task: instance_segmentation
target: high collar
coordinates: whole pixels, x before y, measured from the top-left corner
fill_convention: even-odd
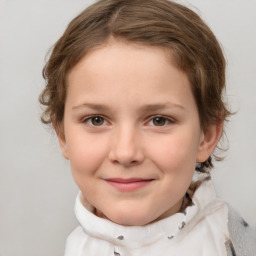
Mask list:
[[[124,246],[132,249],[141,247],[143,242],[146,246],[152,244],[159,240],[168,238],[170,240],[175,237],[182,238],[190,228],[192,228],[202,217],[202,215],[206,215],[214,212],[222,203],[217,199],[211,180],[206,182],[202,183],[195,193],[192,199],[193,204],[191,206],[187,207],[184,213],[177,213],[169,217],[145,226],[124,226],[116,224],[106,219],[97,217],[93,212],[93,208],[86,200],[86,203],[80,191],[76,199],[75,210],[76,216],[83,229],[89,236],[104,240],[117,246]]]

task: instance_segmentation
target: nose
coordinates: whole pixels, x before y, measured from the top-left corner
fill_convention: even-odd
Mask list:
[[[123,126],[125,127],[121,127],[114,132],[111,142],[111,149],[109,153],[109,158],[111,162],[118,164],[120,164],[127,167],[136,165],[141,164],[144,160],[144,152],[140,138],[140,136],[139,131],[136,131],[136,129],[128,126]]]

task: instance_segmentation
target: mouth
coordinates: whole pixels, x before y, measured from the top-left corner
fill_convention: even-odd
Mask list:
[[[132,178],[128,179],[116,178],[111,178],[109,179],[105,179],[106,182],[110,185],[118,190],[127,192],[132,191],[134,191],[144,187],[150,184],[154,179],[150,179]]]

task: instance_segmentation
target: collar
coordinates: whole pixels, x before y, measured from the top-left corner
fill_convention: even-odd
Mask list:
[[[183,237],[187,230],[193,226],[203,217],[201,216],[215,211],[218,207],[218,199],[216,199],[216,195],[211,181],[207,181],[202,183],[195,193],[192,199],[193,204],[185,209],[184,213],[177,213],[169,217],[145,226],[124,226],[114,223],[109,220],[98,217],[93,213],[94,209],[86,200],[84,203],[84,198],[81,192],[78,193],[75,206],[75,213],[78,220],[83,229],[88,235],[108,242],[118,246],[123,246],[131,248],[138,248],[142,246],[141,238],[143,237],[144,245],[148,245],[164,238],[172,239],[175,237]]]

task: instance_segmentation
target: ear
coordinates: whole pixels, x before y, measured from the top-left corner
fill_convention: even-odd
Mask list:
[[[202,132],[201,136],[198,150],[197,154],[197,158],[196,161],[199,162],[204,162],[207,160],[214,150],[217,144],[221,137],[222,133],[223,126],[223,122],[219,122],[219,123],[211,125],[210,125],[203,131]]]
[[[62,124],[54,125],[54,127],[55,131],[58,138],[59,143],[62,153],[65,159],[69,160],[69,153],[68,155],[67,145],[65,137],[64,128],[63,123],[60,123]]]

